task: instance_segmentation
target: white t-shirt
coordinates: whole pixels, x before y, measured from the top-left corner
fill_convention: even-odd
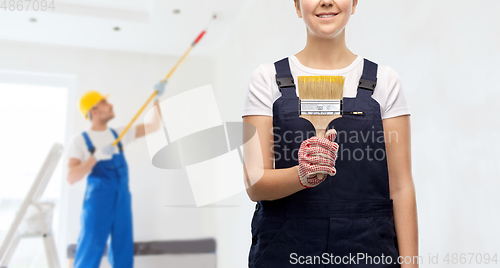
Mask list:
[[[253,72],[244,101],[244,106],[242,116],[251,115],[273,115],[272,109],[274,101],[282,95],[278,88],[275,77],[276,73],[274,63],[267,63],[261,65]],[[399,75],[393,69],[388,66],[378,65],[377,84],[372,97],[380,104],[381,114],[383,119],[410,114],[410,110],[407,103]],[[296,76],[311,76],[320,75],[345,76],[343,96],[353,98],[356,96],[358,84],[363,72],[364,61],[363,57],[358,56],[350,65],[342,69],[334,70],[325,70],[313,69],[302,65],[293,54],[289,59],[291,71],[294,81],[298,81]],[[298,87],[295,93],[299,96]]]
[[[68,154],[68,158],[74,158],[78,159],[82,162],[88,159],[91,155],[89,151],[86,143],[82,133],[77,134],[79,135],[74,136],[70,144]],[[107,130],[101,131],[88,130],[86,131],[93,145],[96,149],[105,146],[112,144],[116,140],[113,134],[109,128]],[[134,141],[136,136],[136,126],[132,126],[120,141],[123,147],[124,146],[129,143]],[[118,136],[126,127],[120,127],[118,128],[113,128]],[[118,146],[115,146],[115,154],[118,154],[119,152]]]

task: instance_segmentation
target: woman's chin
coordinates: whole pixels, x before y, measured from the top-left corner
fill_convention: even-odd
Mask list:
[[[318,38],[329,39],[333,39],[337,38],[341,34],[343,30],[339,30],[338,28],[333,28],[335,29],[325,29],[319,30],[313,31],[315,32],[310,31],[314,36]]]

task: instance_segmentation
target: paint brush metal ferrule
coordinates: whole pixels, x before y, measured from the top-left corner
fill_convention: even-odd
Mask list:
[[[342,115],[342,100],[320,99],[308,99],[306,100],[300,100],[299,106],[300,110],[300,115]]]

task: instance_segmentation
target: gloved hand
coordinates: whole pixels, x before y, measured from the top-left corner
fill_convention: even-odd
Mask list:
[[[299,179],[302,185],[307,188],[311,188],[316,186],[323,182],[326,177],[326,173],[332,176],[336,175],[335,162],[337,158],[338,144],[334,141],[337,135],[336,129],[328,130],[325,135],[326,138],[317,137],[313,137],[302,142],[298,152],[299,162]],[[325,174],[322,179],[318,178],[317,174]]]
[[[96,161],[109,160],[111,159],[114,153],[114,146],[112,146],[111,144],[97,149],[96,149],[93,155],[96,160]]]
[[[167,81],[166,79],[164,83],[162,79],[161,81],[157,83],[154,87],[155,91],[159,92],[157,94],[158,97],[162,95],[164,93],[167,82]]]

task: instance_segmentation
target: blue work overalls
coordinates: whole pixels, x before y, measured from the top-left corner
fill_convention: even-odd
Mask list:
[[[111,234],[111,240],[108,252],[108,259],[113,268],[126,268],[133,267],[134,248],[133,237],[131,203],[131,196],[128,186],[128,167],[124,155],[121,143],[118,143],[120,150],[119,154],[113,154],[112,159],[97,162],[90,173],[87,178],[87,185],[83,205],[81,220],[82,227],[78,241],[76,250],[74,268],[99,268],[108,238]],[[82,133],[89,151],[93,153],[95,149],[87,133]],[[111,130],[115,138],[119,137],[112,128]]]
[[[303,190],[278,200],[257,202],[251,225],[252,243],[249,255],[249,267],[346,267],[400,267],[397,258],[399,254],[393,218],[393,204],[390,198],[388,170],[385,152],[385,145],[382,120],[379,103],[371,97],[376,85],[378,65],[365,59],[363,73],[355,98],[343,98],[343,111],[362,111],[364,115],[345,114],[340,118],[331,121],[326,129],[335,128],[338,134],[335,141],[340,145],[336,162],[337,175],[333,176],[328,175],[325,181],[313,188]],[[298,151],[302,141],[315,136],[315,129],[311,122],[299,116],[299,101],[287,58],[275,63],[277,81],[282,95],[273,103],[273,124],[275,169],[289,168],[298,165]]]

